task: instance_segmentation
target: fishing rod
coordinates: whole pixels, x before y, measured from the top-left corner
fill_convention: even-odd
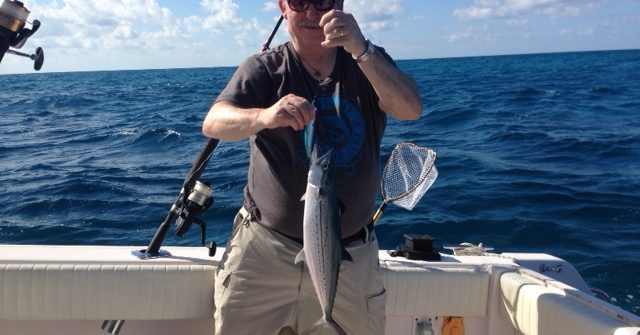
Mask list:
[[[285,16],[281,15],[276,24],[270,35],[265,43],[263,44],[261,49],[260,52],[263,52],[269,50],[270,46],[271,43]]]
[[[159,257],[170,256],[171,254],[167,251],[160,249],[172,222],[176,221],[176,235],[181,237],[189,230],[194,223],[201,227],[201,244],[205,246],[206,230],[206,223],[197,217],[207,210],[213,203],[213,191],[209,184],[203,180],[199,180],[215,150],[220,141],[214,138],[210,138],[206,143],[193,165],[184,182],[176,201],[172,206],[168,214],[156,232],[147,249],[136,251],[132,253],[139,258],[143,259]],[[216,244],[212,241],[208,247],[210,256],[215,255]]]
[[[34,53],[30,55],[10,49],[12,47],[19,50],[26,42],[28,38],[34,34],[39,28],[41,24],[39,20],[34,20],[31,29],[25,27],[30,11],[24,7],[22,2],[15,0],[4,0],[0,6],[0,63],[6,53],[28,58],[34,61],[34,70],[39,71],[44,63],[44,51],[39,46]]]
[[[220,140],[212,138],[207,141],[200,154],[194,163],[184,182],[181,190],[175,202],[172,206],[164,221],[163,221],[146,249],[134,251],[133,254],[139,258],[143,259],[170,256],[168,251],[160,249],[168,232],[172,222],[176,221],[176,236],[183,236],[191,227],[194,223],[201,227],[201,244],[205,246],[206,226],[205,222],[197,217],[206,210],[213,204],[212,189],[206,181],[199,180]],[[268,50],[272,41],[284,18],[282,14],[267,40],[262,46],[261,52]],[[207,246],[209,249],[209,255],[214,257],[216,249],[216,243],[212,240]]]

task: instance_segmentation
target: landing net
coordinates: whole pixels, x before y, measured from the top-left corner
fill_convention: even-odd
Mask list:
[[[402,142],[397,145],[392,152],[387,164],[383,172],[381,187],[381,192],[385,203],[389,202],[411,211],[432,185],[438,176],[438,172],[435,166],[436,152],[430,148],[422,147],[412,143],[406,142]]]

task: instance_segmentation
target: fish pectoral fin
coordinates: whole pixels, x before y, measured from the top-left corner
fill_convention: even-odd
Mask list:
[[[302,249],[298,254],[295,259],[294,264],[297,264],[301,262],[305,262],[306,261],[305,256],[304,249]]]
[[[306,199],[306,191],[302,196],[300,200],[301,201],[305,201]]]
[[[343,247],[342,250],[342,254],[341,256],[342,260],[347,260],[353,262],[353,258],[352,257],[346,249],[346,248]]]

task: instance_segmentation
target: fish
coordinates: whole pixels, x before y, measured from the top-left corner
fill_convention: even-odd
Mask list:
[[[303,237],[303,247],[295,260],[296,264],[304,262],[307,267],[322,310],[322,316],[306,333],[311,332],[314,328],[328,326],[340,334],[347,334],[339,324],[331,317],[337,288],[340,265],[342,260],[353,261],[351,256],[343,246],[341,242],[341,207],[336,192],[335,177],[336,173],[332,155],[332,149],[321,155],[320,148],[316,143],[312,149],[306,192],[302,200],[304,200]]]
[[[305,125],[304,132],[305,152],[308,158],[309,156],[310,158],[313,147],[313,146],[315,138],[315,121],[311,120],[306,126]],[[315,109],[314,112],[315,114]]]

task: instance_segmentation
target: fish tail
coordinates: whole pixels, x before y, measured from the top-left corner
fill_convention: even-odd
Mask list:
[[[341,335],[348,335],[346,331],[334,320],[332,318],[326,319],[322,316],[317,322],[304,332],[301,334],[309,334],[313,333],[316,329],[321,328],[325,328],[327,327],[332,329],[336,334]]]

